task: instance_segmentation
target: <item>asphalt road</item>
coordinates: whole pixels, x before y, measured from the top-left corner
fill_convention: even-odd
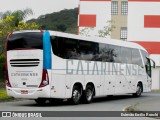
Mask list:
[[[86,104],[72,105],[67,102],[60,103],[56,105],[48,103],[46,105],[42,106],[37,105],[33,100],[27,100],[10,102],[0,103],[0,111],[122,111],[125,107],[130,105],[132,104],[141,103],[145,101],[146,102],[151,103],[153,99],[154,100],[160,99],[160,93],[143,93],[141,97],[137,98],[134,98],[130,95],[125,95],[115,96],[108,98],[109,97],[101,98],[97,98],[90,104]],[[128,117],[130,118],[125,117],[121,117],[117,120],[123,120],[127,119],[134,120],[144,120],[148,119],[149,120],[153,118],[148,118],[144,117],[136,118]],[[54,117],[54,120],[69,120],[69,118],[60,118]],[[106,118],[98,117],[97,118],[93,118],[92,120],[106,120]],[[73,119],[75,120],[79,120],[83,119],[84,120],[88,120],[88,119],[83,117],[77,118],[79,117]],[[118,119],[111,117],[110,120],[115,119]],[[90,117],[88,118],[91,119]],[[17,118],[15,119],[17,120]],[[51,119],[53,120],[53,118]]]

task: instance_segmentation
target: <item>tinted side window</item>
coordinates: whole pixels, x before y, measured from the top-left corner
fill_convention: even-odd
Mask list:
[[[79,41],[79,55],[80,55],[79,59],[84,60],[96,60],[96,56],[98,55],[98,51],[99,47],[98,49],[98,43],[91,42],[85,41]]]
[[[78,40],[68,38],[64,38],[64,43],[63,41],[64,45],[64,54],[66,57],[64,58],[69,59],[77,59],[79,57],[78,48],[77,43],[78,45]]]
[[[110,62],[109,57],[109,49],[108,45],[100,43],[99,46],[99,57],[98,61],[109,62]]]
[[[61,37],[51,37],[51,40],[52,50],[55,55],[63,58],[65,57],[64,54],[64,47],[63,38]],[[63,49],[62,50],[62,48],[63,48]]]
[[[137,49],[132,49],[132,64],[136,64],[142,66],[142,61],[139,50]]]
[[[79,55],[78,52],[78,48],[77,43],[78,45],[78,40],[71,39],[71,38],[55,37],[51,37],[51,41],[53,53],[58,56],[62,58],[69,59],[78,59]]]
[[[126,47],[121,47],[121,57],[122,63],[125,63],[132,64],[132,58],[131,49]]]
[[[145,65],[148,64],[148,61],[146,57],[149,57],[148,53],[142,50],[141,51],[143,59]]]
[[[142,50],[141,51],[143,59],[145,66],[146,72],[151,78],[151,65],[150,60],[145,57],[149,57],[148,53]]]
[[[115,62],[120,63],[121,61],[121,53],[120,55],[121,51],[120,53],[121,49],[121,47],[113,45],[109,45],[109,50],[110,62]]]
[[[31,49],[29,48],[38,49],[43,49],[43,43],[42,39],[43,35],[41,32],[26,32],[24,33],[19,33],[13,34],[9,37],[7,50],[21,49],[25,48],[24,49],[26,48]]]

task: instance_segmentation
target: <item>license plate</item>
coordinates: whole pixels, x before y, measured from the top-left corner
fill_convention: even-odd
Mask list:
[[[28,94],[28,90],[21,90],[21,94]]]

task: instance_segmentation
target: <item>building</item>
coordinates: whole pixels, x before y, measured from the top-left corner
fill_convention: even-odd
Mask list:
[[[138,43],[144,47],[145,47],[148,52],[150,53],[150,57],[156,62],[156,69],[153,70],[152,75],[153,82],[152,87],[154,89],[160,89],[160,9],[159,11],[160,5],[160,0],[129,0],[128,3],[128,35],[127,39],[128,41],[132,41]]]
[[[160,0],[80,0],[79,5],[79,19],[78,23],[79,33],[87,27],[88,28],[95,28],[86,33],[92,36],[96,36],[100,33],[97,32],[102,29],[105,26],[113,25],[115,27],[109,36],[108,35],[109,38],[125,40],[135,42],[145,47],[150,54],[150,56],[156,63],[156,69],[153,70],[152,75],[153,82],[152,87],[154,89],[160,89],[160,9],[159,11],[160,5]]]
[[[111,11],[110,13],[111,6],[111,2],[107,0],[99,0],[101,1],[95,0],[80,0],[79,9],[79,20],[78,24],[79,22],[78,28],[79,26],[79,33],[82,32],[80,31],[86,27],[94,27],[94,28],[93,32],[92,29],[89,34],[92,35],[97,35],[98,31],[99,30],[103,28],[105,24],[106,25],[107,25],[109,24],[105,22],[112,20],[111,19]]]

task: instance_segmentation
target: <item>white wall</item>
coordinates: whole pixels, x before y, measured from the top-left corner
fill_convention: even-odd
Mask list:
[[[128,2],[128,41],[146,42],[160,42],[160,28],[154,28],[156,27],[148,28],[144,27],[144,16],[147,15],[160,15],[160,2],[149,2],[145,1],[139,2],[141,1],[136,2],[130,1],[132,2]],[[160,89],[160,54],[151,54],[150,56],[155,62],[157,67],[152,71],[152,89]],[[151,43],[147,43],[149,44]]]
[[[160,2],[129,2],[128,5],[128,40],[131,41],[160,41],[160,28],[144,28],[144,15],[160,15]]]
[[[152,89],[160,89],[160,67],[156,67],[156,68],[152,70]]]
[[[94,30],[90,32],[89,33],[90,36],[94,36],[98,35],[98,30],[102,29],[103,27],[107,25],[107,23],[106,22],[111,20],[111,2],[109,1],[80,1],[80,8],[79,15],[82,14],[91,15],[89,14],[94,15],[96,15],[96,27],[94,27]],[[86,27],[79,26],[79,31],[80,31]]]

